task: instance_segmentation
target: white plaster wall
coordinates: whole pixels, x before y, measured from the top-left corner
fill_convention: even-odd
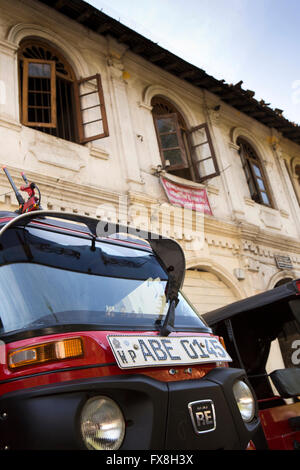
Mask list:
[[[207,269],[222,276],[241,297],[257,293],[270,285],[270,280],[278,271],[274,261],[274,252],[289,253],[294,259],[293,277],[300,277],[299,206],[283,164],[283,158],[300,158],[300,148],[261,124],[220,101],[218,97],[194,87],[136,56],[114,40],[97,35],[54,11],[32,0],[0,0],[0,80],[5,86],[5,100],[0,101],[0,164],[9,166],[16,175],[24,169],[44,187],[46,202],[58,208],[65,206],[93,215],[98,204],[104,201],[117,204],[118,196],[124,194],[141,201],[163,203],[168,201],[153,168],[161,163],[151,111],[151,98],[158,93],[175,104],[191,127],[207,122],[211,133],[221,175],[205,182],[214,216],[206,218],[205,234],[209,236],[202,251],[185,250],[191,267],[206,263]],[[49,40],[61,50],[73,67],[78,78],[100,73],[103,85],[110,135],[106,138],[84,145],[74,144],[22,126],[19,119],[18,79],[16,53],[19,41],[26,35],[34,35]],[[251,201],[235,140],[241,135],[249,139],[263,162],[271,188],[275,208],[266,208]],[[242,243],[248,240],[255,245],[269,248],[270,256],[245,250]],[[245,269],[246,280],[237,281],[234,275],[234,269]],[[0,174],[0,195],[8,188],[7,180]],[[9,200],[0,196],[0,208],[9,207]],[[277,142],[275,146],[269,140],[275,135]],[[182,244],[187,248],[189,241],[185,240]],[[215,111],[215,107],[220,104],[220,111]]]

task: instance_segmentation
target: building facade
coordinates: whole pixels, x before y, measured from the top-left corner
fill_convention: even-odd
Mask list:
[[[212,78],[203,77],[203,71],[183,66],[180,59],[158,47],[145,58],[145,51],[155,47],[134,32],[80,1],[70,1],[0,0],[0,164],[7,166],[17,184],[21,186],[21,171],[25,171],[28,179],[37,183],[41,191],[43,208],[84,214],[147,226],[176,238],[186,253],[187,268],[184,291],[201,313],[274,287],[285,280],[300,278],[300,227],[299,214],[300,192],[300,132],[298,126],[286,121],[279,110],[272,111],[262,102],[253,113],[253,93],[242,90],[241,85],[227,86],[228,93],[222,96],[224,85],[208,86]],[[191,209],[184,212],[171,203],[162,184],[163,180],[188,190],[206,190],[210,211],[197,219]],[[0,210],[16,210],[16,201],[4,173],[0,177]],[[164,66],[159,65],[167,58],[169,62]],[[242,102],[235,98],[239,92]]]

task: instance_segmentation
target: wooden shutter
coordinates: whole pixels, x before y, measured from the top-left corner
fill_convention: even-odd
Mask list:
[[[172,112],[171,114],[159,115],[155,115],[154,118],[155,125],[159,146],[162,161],[165,167],[167,161],[169,161],[170,165],[167,170],[175,170],[187,168],[188,166],[187,158],[184,143],[182,137],[177,114]]]
[[[77,118],[80,144],[100,139],[109,135],[107,119],[104,98],[100,74],[94,75],[74,82],[75,88],[75,97]]]
[[[258,157],[255,152],[250,145],[246,142],[239,140],[240,150],[240,154],[242,162],[243,167],[245,174],[251,197],[255,202],[268,206],[272,207],[270,192],[265,174],[262,166]]]
[[[34,127],[43,127],[56,128],[57,121],[56,110],[56,65],[55,61],[36,59],[28,59],[24,58],[23,61],[22,99],[22,121],[24,125]]]
[[[192,159],[195,170],[197,177],[197,179],[201,182],[216,176],[220,174],[219,168],[217,162],[210,134],[208,127],[206,123],[205,123],[191,129],[188,134],[191,152]]]

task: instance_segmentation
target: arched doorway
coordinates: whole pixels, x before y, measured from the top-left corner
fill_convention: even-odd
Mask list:
[[[278,287],[287,283],[293,281],[293,278],[284,278],[282,279],[281,279],[275,284],[274,288]]]
[[[183,288],[183,292],[200,314],[213,310],[236,301],[238,300],[234,292],[215,274],[206,270],[196,269],[188,269],[186,272]]]

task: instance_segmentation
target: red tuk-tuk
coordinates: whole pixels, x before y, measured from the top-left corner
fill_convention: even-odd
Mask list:
[[[19,215],[12,213],[0,213],[0,338],[2,342],[0,372],[0,445],[2,449],[98,449],[102,450],[161,449],[246,449],[261,431],[256,400],[243,370],[228,367],[230,358],[218,337],[214,335],[179,291],[185,273],[185,262],[182,250],[175,241],[140,233],[141,239],[125,239],[121,236],[128,228],[103,224],[97,219],[70,214],[39,210]]]
[[[36,185],[23,177],[29,198],[26,203],[16,188],[8,172],[4,169],[20,203],[18,213],[4,212],[0,214],[0,449],[58,450],[85,449],[97,450],[250,449],[262,434],[257,405],[251,386],[243,370],[227,367],[231,359],[222,343],[222,339],[215,336],[180,292],[185,272],[185,258],[180,245],[175,241],[155,234],[104,222],[86,216],[41,210],[39,197],[35,196]]]
[[[204,314],[203,317],[214,333],[223,337],[229,353],[233,359],[232,366],[244,368],[258,400],[259,412],[262,425],[269,449],[274,450],[287,450],[300,449],[300,280],[289,282],[266,292],[256,295]]]

